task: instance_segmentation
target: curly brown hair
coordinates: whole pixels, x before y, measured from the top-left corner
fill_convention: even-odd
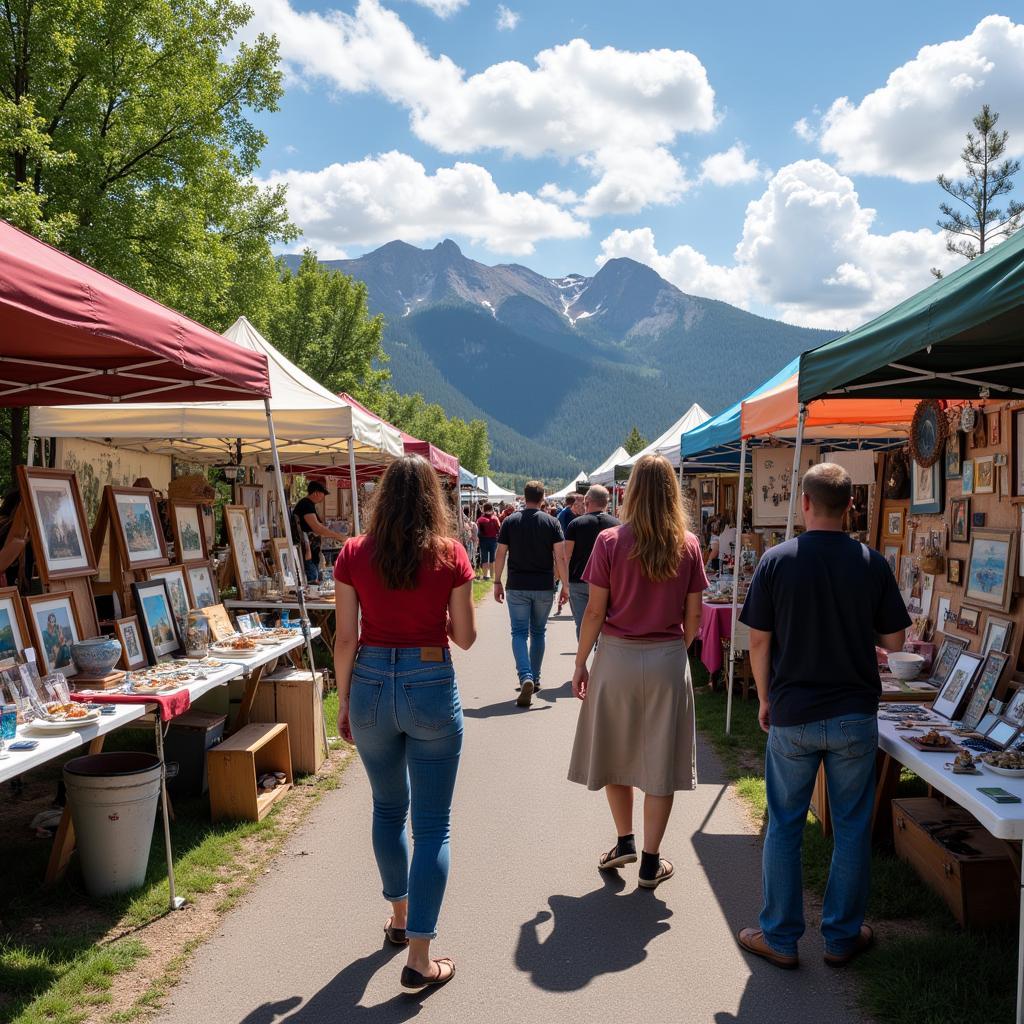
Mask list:
[[[389,466],[378,483],[374,493],[368,531],[374,542],[372,561],[388,589],[411,590],[415,588],[419,571],[424,558],[432,558],[435,563],[448,561],[452,556],[453,525],[451,512],[446,503],[436,474],[427,461],[418,455],[407,455],[398,459]]]

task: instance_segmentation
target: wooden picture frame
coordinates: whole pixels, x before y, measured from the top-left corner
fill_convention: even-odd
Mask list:
[[[966,496],[974,494],[974,459],[964,459],[962,464],[961,485],[961,493]]]
[[[226,532],[231,555],[235,581],[241,596],[241,584],[257,581],[260,576],[259,568],[256,560],[255,545],[251,527],[250,509],[243,505],[225,505],[223,511]]]
[[[974,461],[974,493],[980,495],[991,494],[995,493],[995,487],[996,469],[993,454],[984,456],[977,456]]]
[[[977,635],[979,631],[980,615],[980,610],[961,605],[958,616],[958,626],[962,631]]]
[[[1016,724],[1019,728],[1024,726],[1024,684],[1015,684],[1007,695],[1005,706],[1001,718]]]
[[[940,460],[927,467],[911,461],[911,499],[910,512],[915,515],[928,514],[941,514],[944,507],[942,465]]]
[[[172,606],[172,610],[179,625],[179,629],[184,630],[191,604],[191,594],[186,581],[185,566],[181,563],[158,568],[153,568],[146,570],[145,575],[146,580],[164,579],[167,583]]]
[[[981,655],[963,648],[959,653],[946,681],[940,689],[932,705],[932,710],[937,714],[952,721],[957,719],[973,693],[973,685],[984,660]]]
[[[700,497],[702,505],[709,504],[715,504],[716,500],[716,482],[714,478],[705,478],[700,480]]]
[[[964,581],[964,598],[974,603],[1007,612],[1013,597],[1013,582],[1017,574],[1016,558],[1018,534],[1016,530],[1002,530],[991,528],[975,528],[972,534]]]
[[[989,614],[987,619],[980,652],[986,656],[990,651],[1008,652],[1014,624],[1012,619],[1003,619]]]
[[[990,700],[996,691],[999,683],[1009,663],[1009,655],[998,651],[994,651],[986,655],[977,679],[977,683],[962,716],[962,724],[966,730],[975,730],[984,716]]]
[[[55,580],[97,574],[97,563],[83,503],[75,474],[70,471],[18,465],[17,478],[23,508],[27,519],[35,562],[42,582],[46,585]]]
[[[968,543],[970,539],[971,517],[971,497],[966,497],[950,498],[949,520],[950,528],[950,541],[958,543]]]
[[[184,565],[184,570],[192,607],[206,609],[219,603],[219,597],[216,574],[210,562],[197,562]]]
[[[209,561],[209,555],[204,518],[204,510],[209,504],[198,501],[173,499],[170,503],[169,511],[177,561],[183,564]]]
[[[961,651],[967,648],[967,641],[959,637],[945,636],[934,659],[931,672],[927,682],[941,689],[945,684]]]
[[[1009,489],[1011,500],[1024,501],[1024,408],[1012,410],[1010,417],[1010,434],[1009,438],[1010,456],[1010,485]]]
[[[118,544],[123,569],[134,570],[168,565],[166,544],[158,511],[155,492],[151,489],[119,487],[107,485],[111,530]]]
[[[989,446],[998,446],[1001,442],[1001,410],[986,414],[986,421]]]
[[[219,603],[208,607],[204,610],[208,620],[212,640],[224,640],[236,634],[237,630],[223,604]]]
[[[885,536],[896,538],[902,538],[904,534],[904,513],[902,509],[890,509],[885,512],[885,521],[886,525]]]
[[[898,578],[901,544],[884,544],[882,553],[893,572],[894,577]]]
[[[67,677],[76,675],[78,671],[71,653],[72,645],[83,638],[80,618],[74,596],[70,591],[29,596],[24,599],[26,614],[41,673],[59,672]],[[50,617],[54,620],[56,632],[50,629]]]
[[[123,670],[132,671],[148,665],[146,649],[143,641],[140,623],[137,614],[115,620],[114,626],[115,634],[122,644],[122,656],[118,666]]]
[[[17,587],[0,587],[0,661],[22,654],[25,649],[33,645],[21,597]]]
[[[183,652],[183,646],[166,579],[161,578],[132,583],[131,587],[148,659],[151,664],[157,664],[162,658],[178,656]]]
[[[953,558],[947,558],[947,582],[952,585],[957,586],[962,586],[963,576],[963,559]]]
[[[274,555],[274,570],[280,574],[285,588],[293,588],[297,586],[297,582],[295,578],[295,570],[290,549],[298,547],[292,544],[288,538],[273,538],[271,544]],[[296,549],[297,561],[301,571],[302,561]]]
[[[954,429],[947,435],[945,454],[945,480],[960,480],[962,472],[963,448],[963,436],[958,430]]]

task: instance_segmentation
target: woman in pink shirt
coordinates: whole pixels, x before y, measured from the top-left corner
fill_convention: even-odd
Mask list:
[[[632,823],[634,787],[644,792],[644,842],[638,882],[644,888],[654,888],[673,875],[673,865],[659,855],[676,791],[696,787],[694,702],[687,650],[700,625],[702,591],[708,586],[699,541],[688,529],[679,486],[670,462],[655,454],[638,460],[630,477],[621,526],[600,533],[583,577],[590,585],[589,601],[582,621],[573,680],[574,693],[582,702],[568,777],[592,790],[605,789],[618,837],[616,845],[599,859],[599,867],[609,871],[638,860]],[[587,657],[601,635],[592,673],[588,671]]]

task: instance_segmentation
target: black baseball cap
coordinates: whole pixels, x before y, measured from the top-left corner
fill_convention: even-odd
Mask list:
[[[325,484],[319,481],[310,481],[307,486],[307,494],[320,493],[326,494],[329,493]]]

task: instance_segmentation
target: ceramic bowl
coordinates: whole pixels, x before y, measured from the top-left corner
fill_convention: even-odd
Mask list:
[[[888,656],[889,669],[897,679],[908,680],[916,678],[920,672],[925,659],[921,655],[905,652],[891,652]]]
[[[101,676],[108,674],[114,667],[122,656],[122,645],[119,639],[111,637],[98,637],[80,641],[72,645],[72,656],[79,669],[88,675]]]

